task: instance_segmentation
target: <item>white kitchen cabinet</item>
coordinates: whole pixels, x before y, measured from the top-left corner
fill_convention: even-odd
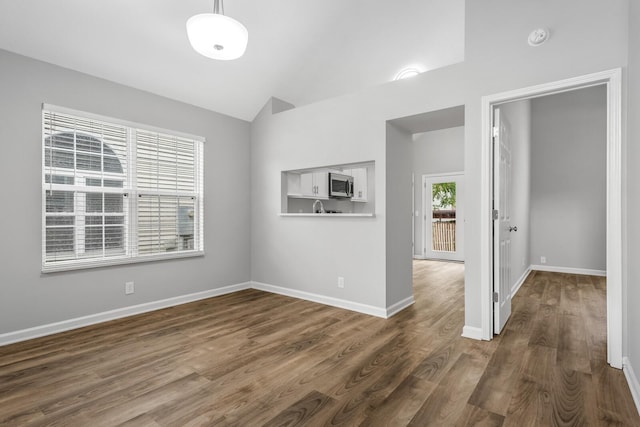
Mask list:
[[[353,196],[350,201],[359,202],[367,202],[367,168],[356,168],[350,170],[350,174],[354,179],[354,187]]]
[[[320,198],[328,198],[329,191],[328,178],[328,172],[314,172],[314,180],[316,187],[316,196]]]
[[[301,173],[300,176],[300,195],[303,197],[313,197],[315,193],[315,187],[313,177],[313,173]]]
[[[286,175],[286,180],[287,184],[286,190],[287,192],[287,196],[292,197],[300,197],[301,193],[300,189],[301,183],[301,178],[299,173],[288,172]]]
[[[328,176],[327,172],[310,172],[300,174],[300,191],[301,197],[307,198],[328,199]]]

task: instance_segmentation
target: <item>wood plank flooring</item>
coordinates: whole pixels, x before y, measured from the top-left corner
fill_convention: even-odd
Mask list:
[[[250,290],[149,313],[0,348],[0,426],[203,426],[325,426],[336,425],[359,426],[546,426],[617,425],[640,426],[639,417],[622,372],[606,366],[606,287],[604,278],[538,272],[531,275],[513,300],[513,314],[502,334],[489,343],[460,338],[464,317],[463,264],[417,261],[413,264],[416,305],[386,320],[282,296]]]

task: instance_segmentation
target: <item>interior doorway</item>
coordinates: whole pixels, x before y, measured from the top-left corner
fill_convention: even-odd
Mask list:
[[[617,69],[562,81],[489,96],[482,98],[483,128],[482,198],[481,202],[482,236],[481,283],[482,339],[491,340],[495,328],[494,307],[496,295],[499,300],[506,301],[506,295],[497,295],[493,292],[509,292],[509,290],[494,288],[494,278],[500,277],[503,266],[501,266],[502,257],[494,239],[495,221],[501,221],[494,208],[494,192],[492,186],[497,178],[492,174],[500,160],[495,154],[493,141],[495,136],[494,125],[496,106],[512,101],[531,99],[603,84],[606,88],[606,214],[606,266],[607,288],[607,345],[608,363],[617,369],[622,367],[622,254],[622,214],[621,127],[621,71]]]
[[[422,175],[459,173],[464,171],[465,163],[464,155],[465,135],[465,105],[460,105],[394,119],[387,121],[387,148],[389,155],[387,163],[387,189],[394,188],[387,196],[387,212],[393,219],[393,234],[388,234],[387,253],[391,250],[395,259],[402,259],[402,267],[391,271],[398,276],[396,287],[412,286],[414,292],[415,280],[408,280],[415,271],[414,259],[424,259],[423,251],[424,239],[423,225],[424,221]],[[462,221],[461,215],[457,214],[456,221]],[[456,203],[460,203],[461,198],[458,194]]]

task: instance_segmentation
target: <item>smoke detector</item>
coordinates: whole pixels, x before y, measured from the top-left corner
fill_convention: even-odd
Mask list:
[[[528,39],[528,44],[533,47],[540,46],[548,40],[550,34],[548,28],[539,28],[534,30],[529,34]]]

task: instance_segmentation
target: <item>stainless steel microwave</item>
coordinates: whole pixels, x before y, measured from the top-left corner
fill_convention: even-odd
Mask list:
[[[329,185],[329,197],[336,198],[349,198],[353,197],[354,180],[353,176],[346,175],[334,173],[328,173]]]

